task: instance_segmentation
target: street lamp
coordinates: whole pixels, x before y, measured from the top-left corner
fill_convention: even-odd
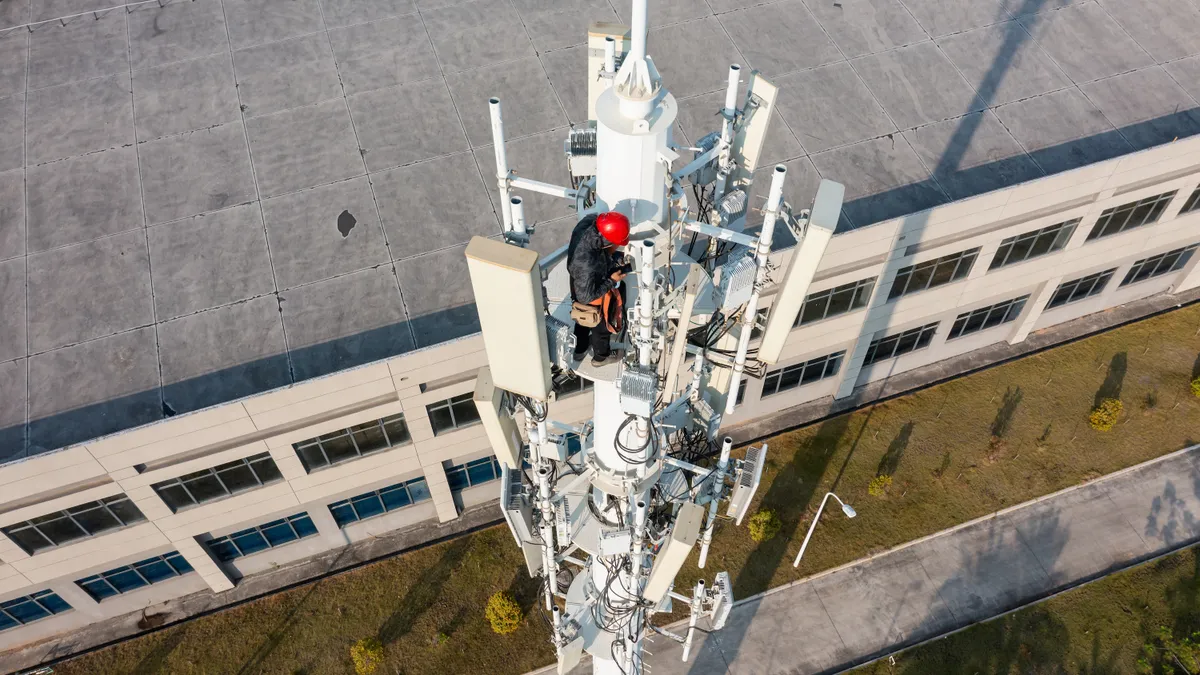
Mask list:
[[[832,497],[841,505],[842,510],[848,518],[853,518],[857,515],[855,510],[849,505],[845,503],[833,493],[830,492],[826,494],[821,503],[803,542],[800,550],[792,566],[797,568],[803,556],[818,521],[829,498]]]

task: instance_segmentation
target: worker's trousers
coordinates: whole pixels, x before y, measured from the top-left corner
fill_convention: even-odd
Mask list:
[[[605,322],[601,322],[591,329],[578,323],[574,324],[574,334],[576,343],[575,350],[575,358],[580,361],[590,345],[593,358],[600,359],[608,358],[610,351],[610,334]]]

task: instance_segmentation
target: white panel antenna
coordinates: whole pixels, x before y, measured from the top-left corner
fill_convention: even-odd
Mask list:
[[[713,630],[719,630],[725,626],[734,604],[732,584],[728,572],[722,571],[715,576],[714,585],[712,589],[713,603],[710,618]]]
[[[747,450],[746,457],[738,473],[726,515],[735,518],[737,525],[741,524],[759,487],[764,466],[768,447],[765,443],[761,448],[752,447]]]
[[[687,502],[680,509],[670,535],[656,557],[644,590],[645,600],[657,605],[670,590],[681,567],[699,538],[704,509],[695,503]]]
[[[501,504],[506,522],[523,553],[531,576],[539,574],[543,565],[541,543],[534,533],[532,518],[532,504],[523,487],[521,471],[501,466]]]
[[[504,392],[493,385],[490,367],[483,366],[477,376],[473,399],[490,444],[499,461],[505,467],[515,469],[521,467],[524,443],[514,418],[504,410]]]
[[[845,190],[842,184],[823,179],[820,183],[803,237],[795,248],[783,281],[773,303],[758,351],[759,360],[769,364],[777,363],[786,341],[794,326],[817,268],[836,229],[842,206]]]
[[[730,177],[732,185],[740,187],[750,182],[753,173],[759,166],[763,146],[765,142],[779,88],[766,80],[758,71],[751,71],[741,121],[736,128],[732,146],[732,156],[736,167]]]

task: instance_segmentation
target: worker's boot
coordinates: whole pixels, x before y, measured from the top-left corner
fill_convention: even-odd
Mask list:
[[[600,367],[620,360],[621,355],[618,351],[614,351],[603,357],[592,356],[591,364],[595,367]]]
[[[582,351],[574,351],[572,354],[572,360],[575,362],[582,362],[587,355],[589,347],[585,343]]]

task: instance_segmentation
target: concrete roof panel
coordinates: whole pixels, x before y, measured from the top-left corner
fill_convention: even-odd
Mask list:
[[[487,98],[502,97],[510,163],[523,176],[561,184],[568,180],[561,147],[568,125],[586,123],[586,22],[621,17],[628,3],[597,0],[201,0],[142,5],[126,11],[68,16],[112,5],[101,0],[7,0],[0,4],[0,32],[0,260],[6,321],[0,342],[0,461],[41,452],[189,410],[470,334],[479,328],[461,249],[471,236],[498,234]],[[802,206],[822,176],[846,183],[848,196],[841,230],[869,224],[1195,133],[1200,79],[1198,8],[1193,0],[850,0],[840,1],[656,0],[651,6],[649,51],[681,108],[677,139],[689,142],[715,128],[729,63],[762,68],[781,89],[763,164],[784,161],[791,169],[787,199]],[[547,252],[566,240],[574,221],[558,200],[529,195],[526,219],[540,225],[534,247]]]

